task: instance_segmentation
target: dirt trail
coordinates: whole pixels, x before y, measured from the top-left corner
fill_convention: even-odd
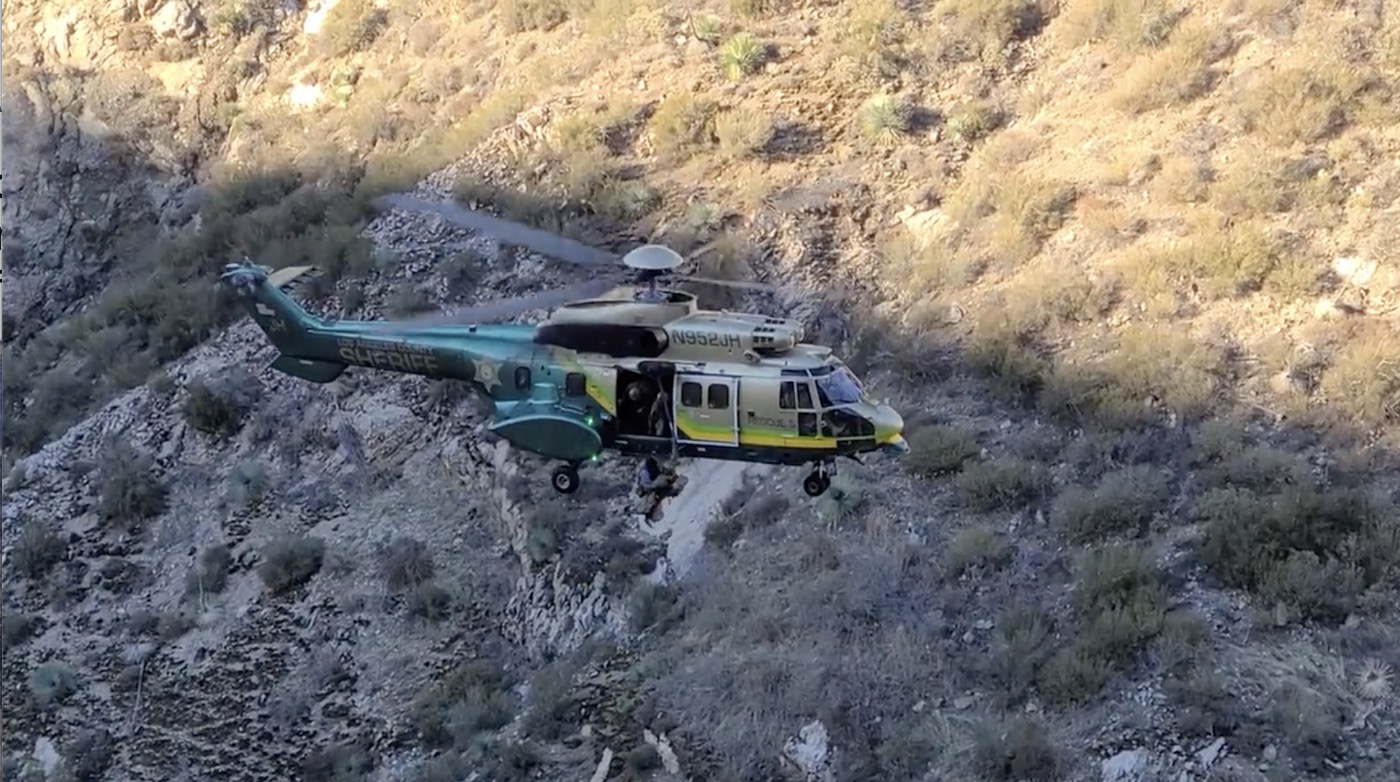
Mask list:
[[[653,525],[642,527],[646,531],[660,538],[669,532],[667,559],[671,578],[680,579],[688,572],[696,556],[704,546],[704,533],[709,523],[716,517],[725,501],[744,486],[746,475],[761,476],[771,471],[771,466],[737,462],[713,460],[696,460],[683,465],[677,471],[689,480],[681,493],[676,497],[667,500],[662,519]]]

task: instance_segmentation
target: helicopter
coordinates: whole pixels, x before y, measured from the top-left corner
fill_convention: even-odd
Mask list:
[[[491,403],[492,419],[487,429],[516,447],[557,462],[550,484],[560,494],[572,494],[580,487],[579,468],[609,449],[622,455],[729,460],[812,468],[802,483],[805,494],[815,497],[827,492],[841,456],[860,462],[863,453],[907,453],[902,416],[887,404],[873,400],[850,369],[828,347],[803,342],[804,328],[798,320],[700,308],[695,294],[658,286],[659,278],[774,291],[763,283],[713,280],[670,274],[686,260],[664,245],[644,244],[619,257],[596,247],[450,203],[397,194],[377,198],[374,207],[436,214],[463,228],[561,260],[605,270],[630,269],[641,285],[619,285],[607,276],[561,290],[401,320],[324,320],[309,313],[282,290],[314,267],[299,266],[273,270],[246,260],[225,266],[221,276],[278,352],[270,367],[311,383],[329,383],[353,366],[468,382]],[[540,324],[493,323],[534,309],[553,309]]]

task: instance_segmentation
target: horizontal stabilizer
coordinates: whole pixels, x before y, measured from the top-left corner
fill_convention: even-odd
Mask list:
[[[340,363],[296,358],[280,354],[271,364],[272,368],[303,380],[316,383],[328,383],[337,379],[346,370],[346,365]]]
[[[272,272],[267,278],[269,283],[275,287],[281,289],[288,285],[303,275],[314,270],[315,267],[308,265],[286,267]]]

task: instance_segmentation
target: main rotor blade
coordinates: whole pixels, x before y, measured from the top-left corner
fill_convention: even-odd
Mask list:
[[[775,292],[779,290],[776,286],[766,283],[724,280],[712,278],[687,276],[674,276],[675,280],[708,284],[726,287],[766,292]]]
[[[502,242],[523,247],[542,255],[584,266],[605,266],[620,265],[620,257],[575,240],[469,209],[452,203],[427,201],[405,193],[380,196],[372,200],[372,204],[380,208],[398,208],[406,211],[435,214],[458,226],[496,239]]]
[[[381,321],[380,331],[402,331],[442,325],[460,325],[483,324],[505,319],[531,310],[552,308],[578,300],[600,297],[616,286],[616,282],[609,280],[595,280],[560,289],[552,290],[528,296],[489,302],[448,312],[438,312],[402,319]]]

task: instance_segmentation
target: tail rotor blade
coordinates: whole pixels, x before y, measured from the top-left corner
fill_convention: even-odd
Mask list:
[[[505,243],[524,247],[536,253],[583,266],[612,266],[620,264],[620,259],[615,255],[575,240],[466,208],[453,203],[428,201],[408,194],[401,193],[381,196],[373,199],[372,204],[381,209],[400,209],[405,211],[435,214],[458,226],[496,239]]]
[[[448,312],[438,312],[394,321],[382,321],[384,331],[414,330],[433,326],[483,324],[506,319],[531,310],[557,307],[577,300],[595,298],[606,293],[614,287],[615,282],[604,280],[595,280],[586,283],[523,297],[489,302]]]

